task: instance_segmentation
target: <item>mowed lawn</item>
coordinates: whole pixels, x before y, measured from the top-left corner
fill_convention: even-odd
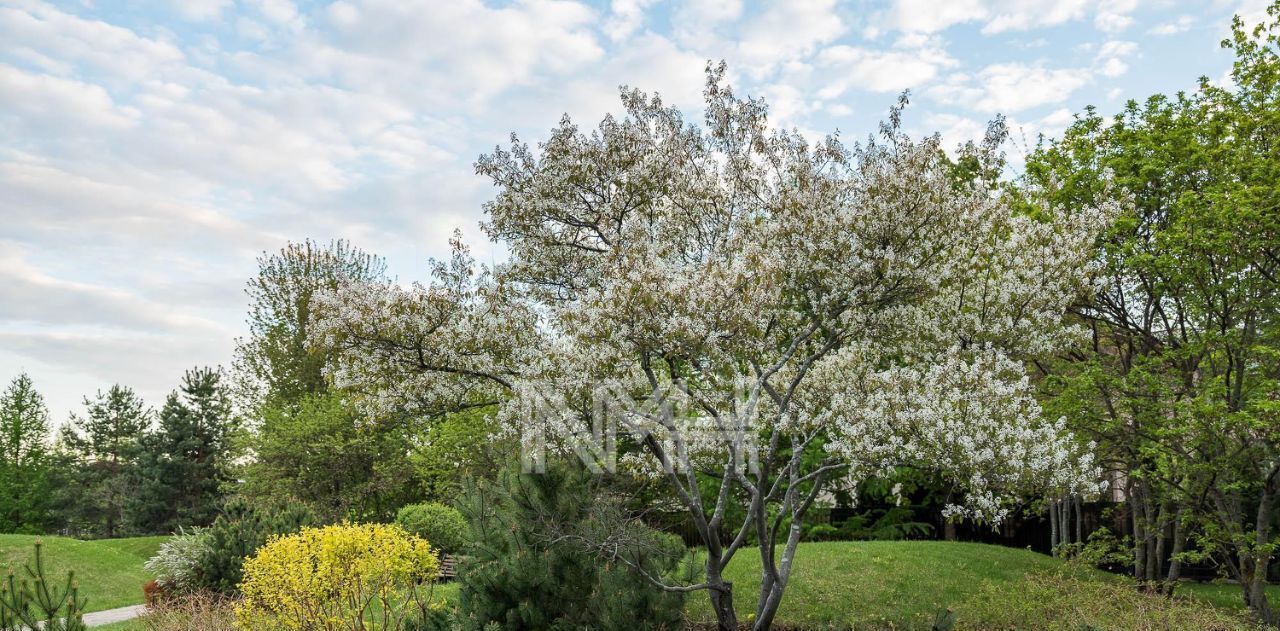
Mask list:
[[[43,556],[47,577],[51,577],[55,585],[62,586],[68,571],[73,570],[81,594],[88,598],[86,607],[88,611],[97,611],[142,603],[143,597],[142,586],[153,578],[142,566],[168,537],[161,536],[92,541],[86,541],[54,536],[0,535],[0,571],[7,567],[12,567],[19,578],[27,576],[21,566],[33,560],[34,542],[38,539],[43,542]]]
[[[1138,594],[1125,577],[1079,567],[1065,575],[1064,563],[1033,551],[983,544],[934,541],[807,542],[797,553],[794,572],[776,620],[780,627],[807,629],[929,629],[943,611],[952,610],[957,629],[1037,629],[1064,628],[1133,629],[1248,629],[1238,606],[1232,607],[1215,592],[1213,600],[1169,599]],[[727,569],[726,576],[733,584],[740,621],[747,622],[758,597],[760,564],[757,549],[742,549]],[[686,609],[691,620],[706,623],[715,621],[705,593],[691,596]]]

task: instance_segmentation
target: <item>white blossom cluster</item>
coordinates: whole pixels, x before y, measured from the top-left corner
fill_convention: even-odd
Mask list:
[[[1022,361],[1061,348],[1079,333],[1062,321],[1065,308],[1091,284],[1090,248],[1114,208],[1033,209],[993,184],[959,178],[935,136],[915,143],[889,124],[880,138],[847,148],[833,136],[812,147],[800,135],[770,129],[763,102],[735,97],[713,70],[708,84],[705,129],[685,122],[678,110],[638,91],[623,90],[626,117],[608,118],[587,134],[566,118],[536,150],[518,141],[481,159],[476,169],[494,180],[499,192],[486,206],[488,234],[509,246],[510,261],[491,272],[478,272],[461,246],[451,263],[437,265],[434,283],[405,289],[390,285],[352,286],[324,298],[318,329],[340,351],[334,381],[359,392],[371,410],[427,413],[496,401],[509,428],[540,440],[580,436],[606,419],[643,446],[623,461],[671,480],[696,516],[713,522],[721,507],[701,507],[692,470],[717,475],[732,492],[800,515],[822,484],[852,483],[908,465],[938,471],[968,490],[955,513],[998,522],[1014,494],[1036,490],[1094,493],[1098,476],[1092,457],[1037,407]]]

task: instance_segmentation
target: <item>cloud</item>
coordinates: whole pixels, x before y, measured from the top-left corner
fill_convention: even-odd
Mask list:
[[[1148,33],[1160,36],[1172,36],[1189,30],[1195,24],[1195,19],[1189,15],[1183,15],[1173,20],[1161,23],[1148,30]]]
[[[1138,46],[1136,42],[1112,40],[1104,43],[1095,56],[1095,65],[1099,74],[1105,77],[1112,78],[1119,77],[1127,72],[1128,66],[1125,60],[1138,52]]]
[[[926,93],[943,104],[964,106],[981,112],[1012,114],[1040,106],[1064,101],[1076,90],[1089,83],[1091,76],[1089,71],[1078,69],[1050,69],[1041,64],[1027,64],[1014,62],[988,65],[974,75],[958,74],[952,76],[944,83],[929,89]]]
[[[645,18],[645,13],[655,0],[612,0],[610,7],[610,14],[603,26],[603,30],[608,37],[615,42],[627,39],[643,25]]]
[[[741,32],[736,59],[745,65],[745,71],[758,77],[790,62],[799,60],[817,51],[821,45],[831,42],[847,31],[847,25],[837,12],[836,0],[792,0],[772,5],[745,25]]]
[[[920,88],[936,77],[941,69],[955,66],[959,63],[938,46],[930,44],[920,48],[909,49],[873,50],[855,46],[839,45],[826,48],[817,57],[816,64],[825,76],[832,78],[820,94],[824,99],[836,98],[851,88],[877,92],[897,92],[911,88]]]
[[[887,27],[902,31],[932,33],[943,31],[954,25],[976,22],[982,24],[982,33],[991,34],[1057,25],[1093,16],[1095,27],[1106,32],[1122,30],[1132,23],[1129,13],[1136,9],[1136,0],[956,0],[952,2],[936,2],[932,0],[894,0],[882,18]]]

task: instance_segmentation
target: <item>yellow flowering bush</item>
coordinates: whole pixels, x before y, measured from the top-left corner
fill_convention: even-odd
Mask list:
[[[245,562],[240,589],[244,597],[236,612],[240,627],[247,630],[340,631],[400,630],[406,620],[425,608],[418,591],[439,576],[439,560],[427,541],[391,524],[341,524],[303,530],[295,534],[273,538]]]

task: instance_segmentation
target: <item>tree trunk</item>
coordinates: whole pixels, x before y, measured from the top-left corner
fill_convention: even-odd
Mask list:
[[[1167,504],[1161,504],[1154,524],[1155,540],[1153,546],[1153,552],[1148,557],[1148,575],[1151,581],[1158,581],[1163,572],[1164,552],[1166,536],[1167,518]]]
[[[1134,568],[1134,579],[1140,583],[1147,581],[1146,570],[1147,566],[1146,557],[1146,545],[1145,512],[1142,499],[1142,495],[1138,485],[1134,485],[1129,502],[1132,514],[1133,528]]]
[[[1057,509],[1057,501],[1055,500],[1049,504],[1049,513],[1051,525],[1051,542],[1050,540],[1051,555],[1057,558],[1060,539],[1060,534],[1059,517]]]
[[[1179,506],[1175,514],[1173,527],[1172,548],[1166,581],[1168,592],[1171,595],[1180,577],[1181,563],[1179,556],[1183,551],[1185,546],[1186,536],[1182,523],[1184,515],[1185,507]]]
[[[721,569],[709,554],[706,567],[708,583],[713,586],[708,592],[712,607],[717,616],[718,631],[738,631],[738,623],[733,602],[732,583],[724,581],[721,574]]]
[[[1269,604],[1266,592],[1267,578],[1271,556],[1269,545],[1273,506],[1275,497],[1275,491],[1270,480],[1260,495],[1255,526],[1255,540],[1253,548],[1249,552],[1251,557],[1249,565],[1253,575],[1247,577],[1249,584],[1245,589],[1247,603],[1252,612],[1265,624],[1272,626],[1280,626],[1280,613],[1273,610]]]
[[[1079,495],[1074,497],[1075,513],[1075,537],[1077,543],[1084,543],[1085,540],[1083,536],[1083,518],[1082,501]]]

